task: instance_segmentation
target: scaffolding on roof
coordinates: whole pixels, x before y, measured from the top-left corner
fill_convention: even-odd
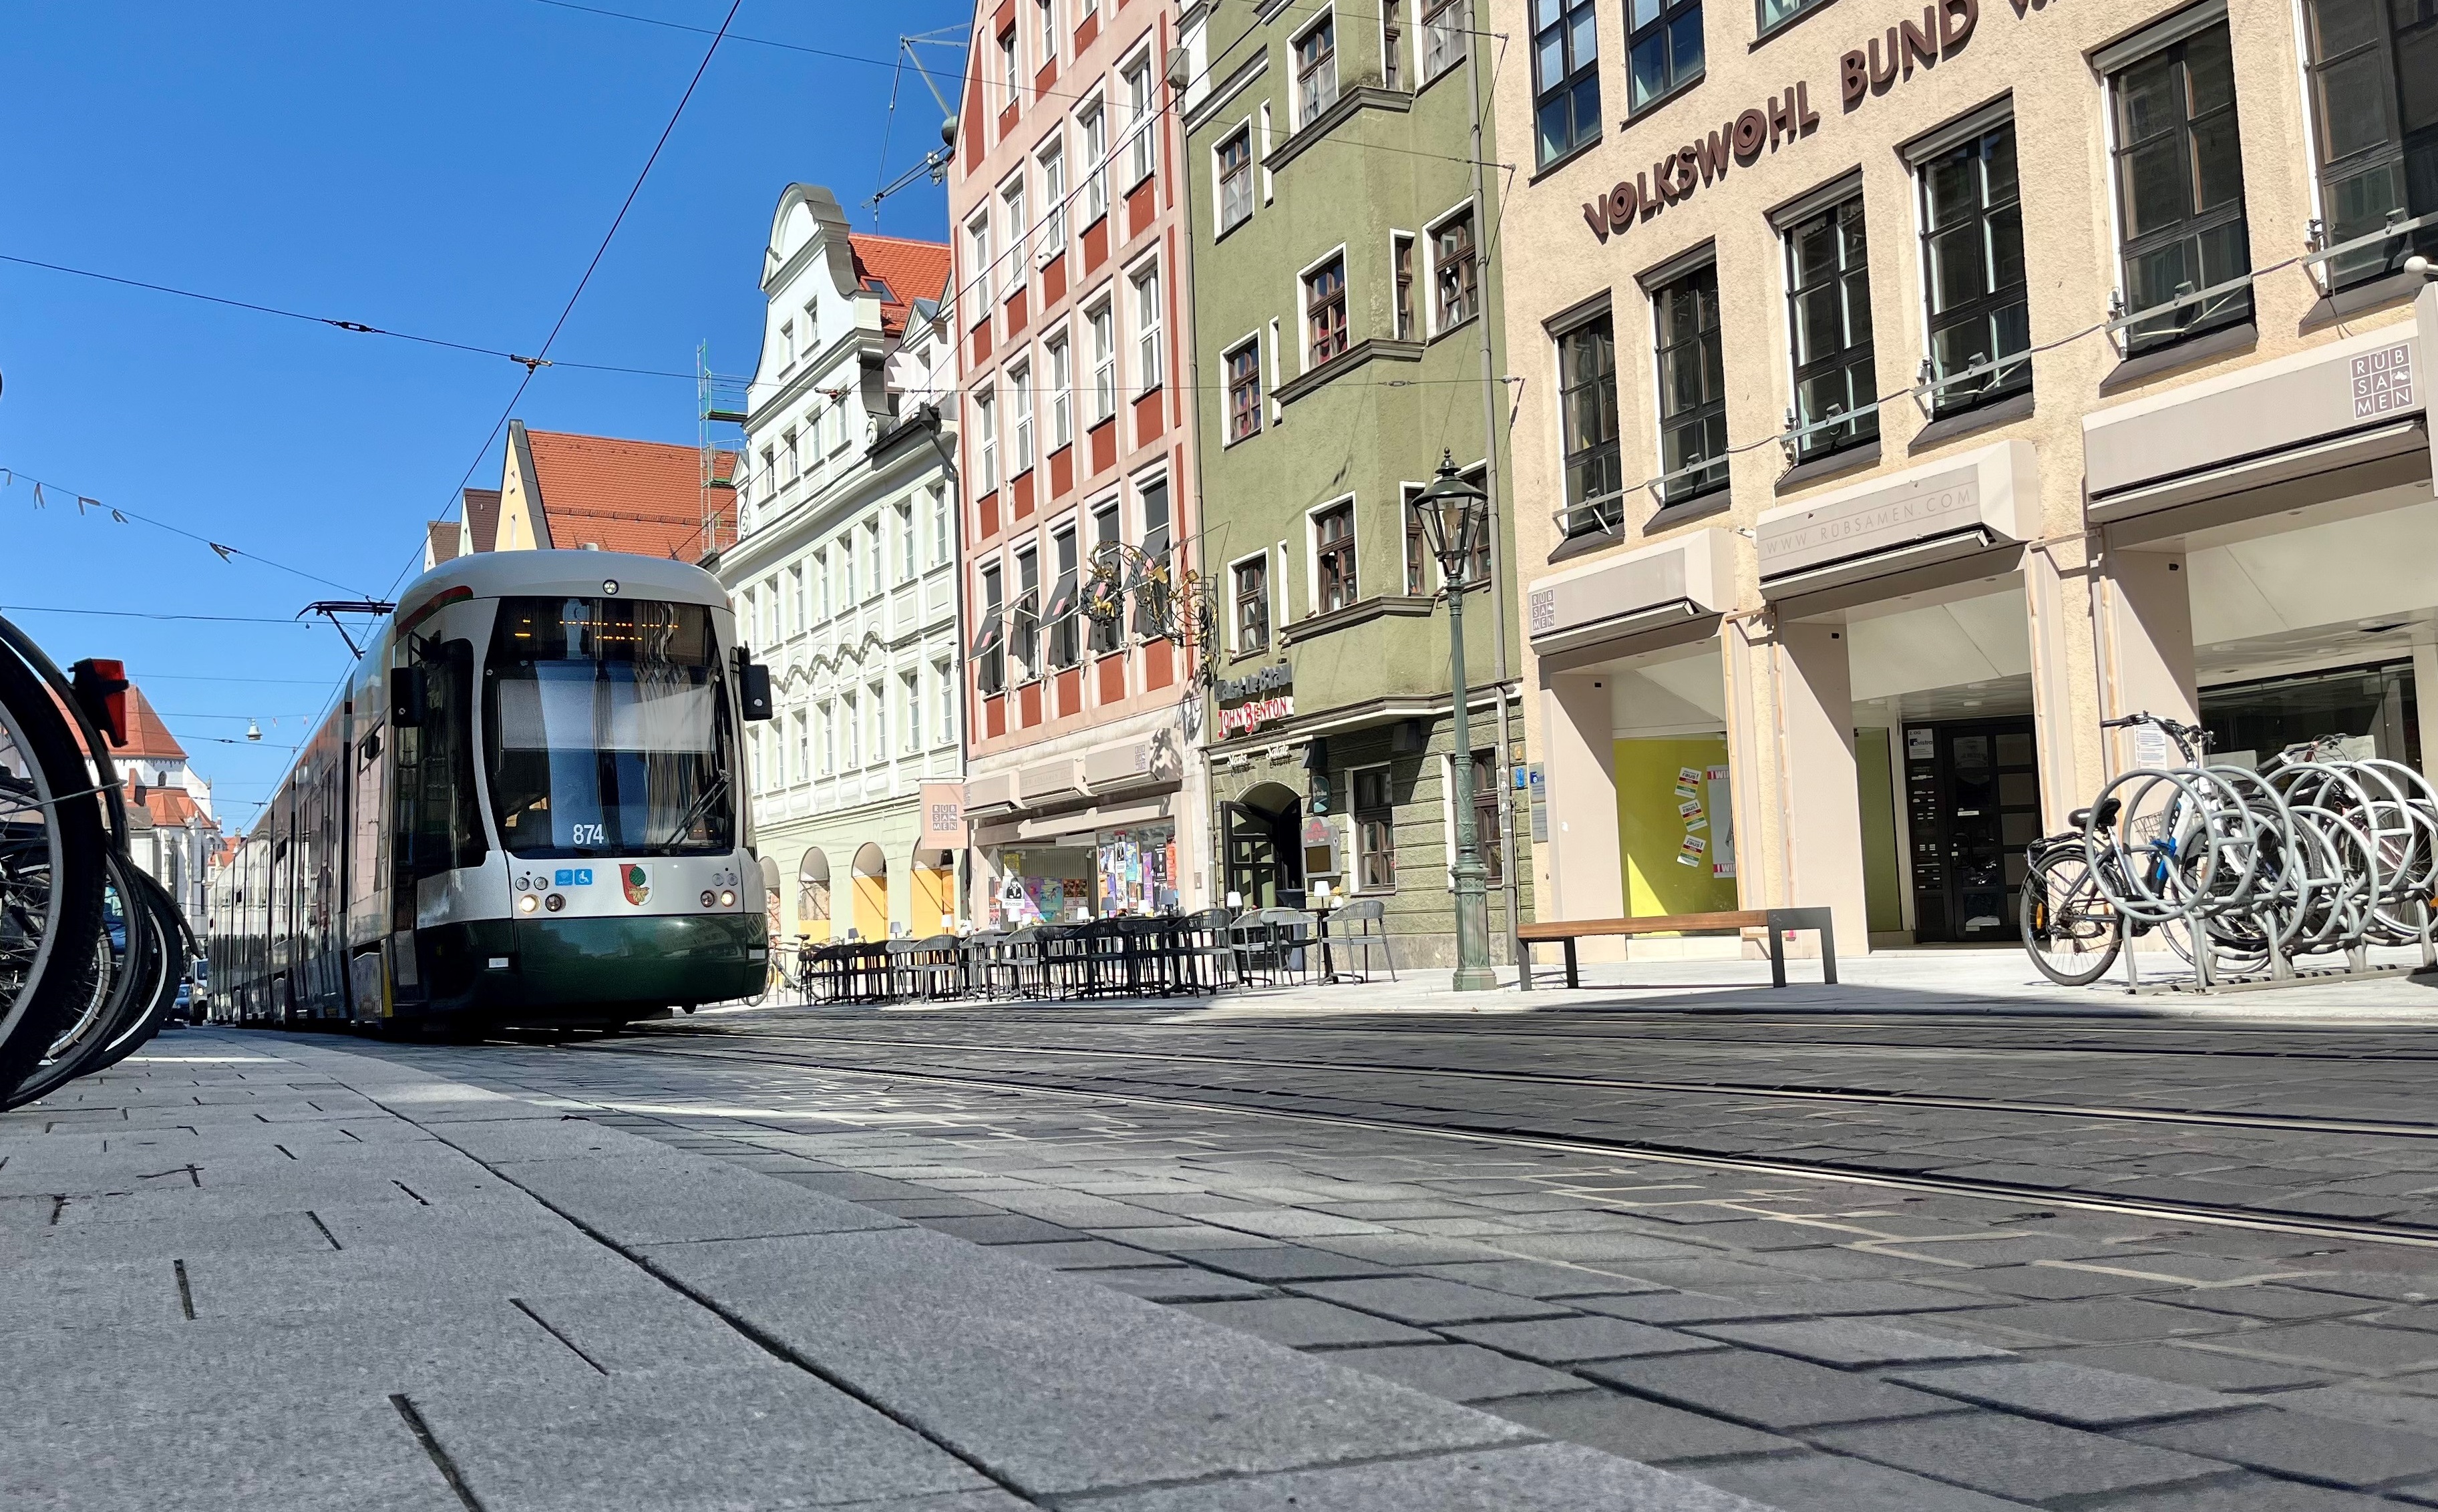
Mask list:
[[[708,340],[698,343],[697,356],[698,442],[701,514],[699,560],[708,565],[726,548],[734,543],[741,529],[741,480],[749,468],[744,426],[748,417],[748,378],[713,373],[708,362]],[[723,453],[734,459],[724,473],[719,465]]]

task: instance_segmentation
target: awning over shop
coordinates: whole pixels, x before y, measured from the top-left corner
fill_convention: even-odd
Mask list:
[[[1760,514],[1755,532],[1761,593],[1771,601],[1797,597],[1962,561],[2037,537],[2039,515],[2038,454],[2029,441],[2009,440]]]
[[[1707,526],[1634,551],[1606,556],[1529,584],[1527,592],[1529,640],[1534,652],[1544,657],[1596,646],[1606,647],[1715,619],[1735,606],[1735,554],[1728,531]]]

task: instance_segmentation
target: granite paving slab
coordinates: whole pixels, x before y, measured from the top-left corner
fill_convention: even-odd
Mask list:
[[[1838,1451],[2001,1497],[2034,1502],[2161,1486],[2224,1474],[2227,1463],[2164,1448],[1994,1413],[1980,1413],[1818,1430],[1813,1441]]]
[[[1571,1445],[1544,1445],[1439,1455],[1374,1465],[1324,1468],[1119,1495],[1091,1503],[1109,1512],[1767,1512],[1756,1503],[1687,1477]]]

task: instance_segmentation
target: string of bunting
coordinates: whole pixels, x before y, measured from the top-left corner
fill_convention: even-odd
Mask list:
[[[31,486],[34,508],[48,509],[54,496],[72,500],[81,518],[98,511],[119,524],[142,523],[203,544],[226,564],[238,556],[316,583],[356,593],[360,589],[238,547],[232,546],[132,510],[108,504],[93,497],[56,483],[40,480],[16,469],[0,467],[0,490],[11,487],[22,481]]]

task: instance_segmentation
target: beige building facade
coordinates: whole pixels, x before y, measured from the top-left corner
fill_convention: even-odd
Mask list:
[[[1792,905],[1833,907],[1841,947],[2014,942],[2023,849],[2125,768],[2168,756],[2155,735],[2105,723],[2144,710],[2206,727],[2221,758],[2249,763],[2322,733],[2424,768],[2438,755],[2438,507],[2431,496],[2422,281],[2404,262],[2438,242],[2438,114],[2426,101],[2433,22],[2344,0],[2157,0],[2109,8],[1991,0],[1586,4],[1502,0],[1490,29],[1533,40],[1530,88],[1500,92],[1498,135],[1523,158],[1503,231],[1522,588],[1548,838],[1534,849],[1544,919]]]

